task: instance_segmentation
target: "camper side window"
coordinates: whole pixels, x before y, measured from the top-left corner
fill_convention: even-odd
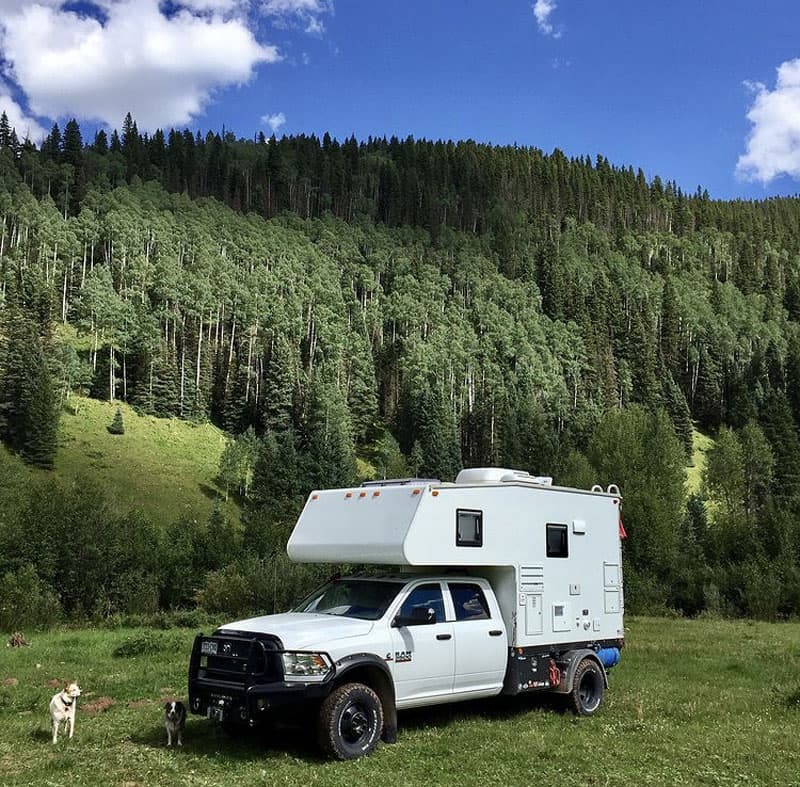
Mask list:
[[[471,510],[457,510],[456,531],[456,546],[477,547],[482,546],[483,533],[482,524],[482,512]]]
[[[568,558],[568,526],[564,524],[555,524],[547,523],[546,528],[547,549],[546,551],[547,557],[564,558]]]

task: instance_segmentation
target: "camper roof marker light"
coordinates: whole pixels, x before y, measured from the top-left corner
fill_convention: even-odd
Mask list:
[[[381,493],[380,490],[377,490],[373,492],[373,498],[379,497]]]
[[[362,491],[361,493],[360,491],[359,497],[362,498],[366,497],[366,492]]]
[[[345,493],[345,498],[348,499],[353,497],[353,493],[349,491]]]

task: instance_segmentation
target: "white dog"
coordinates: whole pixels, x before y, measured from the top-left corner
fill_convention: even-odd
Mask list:
[[[53,697],[50,704],[50,713],[52,721],[52,731],[53,735],[52,742],[57,744],[57,737],[59,725],[63,722],[69,726],[69,738],[73,738],[76,708],[76,701],[81,692],[77,682],[66,683],[64,689]]]

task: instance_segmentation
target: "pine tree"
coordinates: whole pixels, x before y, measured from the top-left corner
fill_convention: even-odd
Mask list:
[[[4,110],[0,115],[0,148],[9,148],[11,145],[11,135],[12,129],[11,129],[8,117]]]
[[[125,433],[125,429],[121,409],[118,406],[111,424],[108,428],[108,433],[115,435],[122,435]]]
[[[274,340],[271,353],[265,370],[263,416],[262,420],[265,430],[280,432],[292,429],[294,425],[293,414],[293,403],[297,374],[297,361],[296,354],[287,338],[279,334]]]
[[[671,420],[676,433],[683,444],[687,457],[691,457],[693,446],[693,426],[688,405],[682,392],[672,377],[668,375],[664,381],[662,391],[664,406]]]
[[[0,355],[0,436],[29,463],[47,468],[52,467],[57,449],[58,414],[56,406],[56,398],[46,354],[47,343],[26,313],[17,307],[8,307],[0,334],[6,337]]]
[[[96,132],[92,148],[95,152],[102,156],[106,155],[109,150],[108,138],[106,133],[102,128]]]
[[[332,383],[321,382],[321,374],[312,383],[303,431],[302,445],[304,454],[305,476],[311,488],[340,488],[351,484],[354,480],[356,467],[351,422],[344,398],[338,388]]]

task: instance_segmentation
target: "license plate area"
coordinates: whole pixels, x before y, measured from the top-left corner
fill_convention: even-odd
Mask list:
[[[201,646],[200,650],[202,655],[217,655],[218,651],[218,643],[214,641],[210,640],[205,640],[201,642]]]

